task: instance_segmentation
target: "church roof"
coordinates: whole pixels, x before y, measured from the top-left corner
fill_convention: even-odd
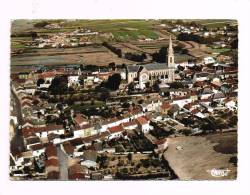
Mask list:
[[[145,68],[149,71],[154,70],[160,70],[167,69],[167,67],[166,63],[149,63],[151,64],[141,65],[133,65],[127,66],[128,72],[138,72],[140,68],[140,67],[144,67]]]
[[[167,69],[167,67],[166,63],[149,63],[151,64],[147,64],[142,67],[144,67],[148,70],[150,71],[153,70],[158,70]]]
[[[139,65],[128,65],[127,68],[128,72],[138,72],[138,71],[140,67]]]

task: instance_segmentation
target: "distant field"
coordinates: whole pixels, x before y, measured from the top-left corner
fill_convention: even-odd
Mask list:
[[[238,22],[236,20],[222,19],[205,19],[203,20],[195,20],[195,22],[196,22],[203,25],[207,26],[209,28],[215,28],[222,27],[228,24],[233,22],[236,23]]]
[[[46,33],[67,32],[75,30],[80,27],[81,28],[91,29],[93,31],[105,32],[109,32],[113,34],[115,41],[121,41],[136,40],[141,37],[148,38],[157,39],[158,35],[153,31],[153,26],[160,23],[158,20],[75,20],[71,20],[66,22],[63,20],[52,20],[52,22],[56,22],[61,23],[62,29],[52,29],[36,28],[32,25],[40,21],[38,20],[27,21],[21,20],[16,20],[13,23],[12,33],[17,32],[15,33],[26,31],[35,31],[42,34]],[[27,28],[23,27],[27,25]]]
[[[122,47],[123,50],[129,52],[143,52],[152,54],[157,51],[162,47],[166,47],[168,43],[169,32],[165,29],[158,28],[161,23],[161,20],[128,20],[124,19],[106,20],[46,20],[51,23],[59,23],[62,28],[56,29],[35,28],[34,24],[45,20],[16,20],[12,21],[11,30],[12,34],[17,34],[22,37],[11,37],[11,51],[20,51],[21,49],[25,49],[23,54],[19,54],[11,57],[11,65],[28,65],[39,64],[48,65],[71,64],[80,64],[84,63],[89,64],[95,64],[105,66],[112,62],[119,64],[125,63],[128,64],[134,63],[125,59],[119,58],[113,53],[105,48],[90,48],[84,47],[61,49],[63,48],[41,49],[26,48],[25,44],[33,42],[31,38],[21,34],[33,31],[38,33],[38,35],[62,32],[71,32],[77,29],[90,29],[90,30],[113,35],[114,36],[107,36],[93,35],[89,37],[90,41],[100,44],[104,41],[121,44],[128,44]],[[230,22],[231,23],[237,21],[227,20],[211,20],[205,19],[207,20],[195,20],[195,22],[211,27],[218,26],[223,26]],[[209,48],[201,47],[200,46],[196,48],[194,44],[190,50],[190,54],[199,57],[203,57],[211,53]],[[219,50],[213,50],[213,52],[225,52],[226,50],[221,49]],[[155,40],[141,41],[137,39],[146,39],[149,38]],[[185,22],[189,22],[192,20],[182,20]],[[186,43],[187,49],[191,45]]]
[[[98,47],[88,46],[90,47],[70,48],[64,49],[60,48],[46,49],[34,49],[27,53],[17,55],[11,57],[11,65],[35,65],[37,64],[48,65],[81,64],[90,64],[103,66],[107,66],[110,62],[114,62],[117,64],[127,63],[128,64],[132,64],[133,62],[119,57],[104,47],[102,46]]]
[[[227,52],[232,50],[228,48],[222,48],[220,49],[212,49],[212,52],[215,53],[222,53]]]

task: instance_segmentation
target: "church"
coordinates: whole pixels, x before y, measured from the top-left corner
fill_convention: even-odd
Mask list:
[[[134,82],[138,84],[139,84],[139,88],[144,89],[146,85],[145,84],[149,82],[151,86],[152,85],[158,80],[162,81],[164,83],[170,83],[174,82],[175,78],[175,69],[174,52],[172,44],[171,36],[170,35],[169,42],[169,46],[167,54],[167,62],[165,63],[152,63],[144,65],[131,65],[126,67],[127,81],[129,83]]]

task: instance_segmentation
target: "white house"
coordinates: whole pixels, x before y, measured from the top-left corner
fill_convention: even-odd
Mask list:
[[[206,65],[215,63],[216,62],[214,58],[212,57],[206,57],[202,60],[204,60],[204,64]]]
[[[68,78],[68,86],[71,86],[73,84],[78,84],[79,82],[79,75],[69,75]]]
[[[192,102],[192,98],[191,100],[190,96],[184,96],[182,97],[176,97],[172,99],[173,103],[174,104],[176,104],[181,108],[185,107],[183,106]]]
[[[140,130],[142,130],[143,133],[147,133],[150,129],[150,124],[149,126],[150,121],[144,117],[142,116],[143,117],[138,117],[136,120],[137,123]]]
[[[150,103],[145,103],[141,104],[142,110],[145,112],[150,111],[148,112],[152,111],[156,111],[159,110],[159,109],[162,104],[163,103],[159,100],[155,101],[151,101]]]
[[[228,109],[233,110],[237,109],[236,102],[232,99],[225,99],[224,102],[225,105]]]
[[[124,130],[123,126],[121,125],[117,125],[119,126],[116,126],[108,128],[109,133],[110,131],[110,137],[109,135],[108,139],[112,139],[121,137]]]

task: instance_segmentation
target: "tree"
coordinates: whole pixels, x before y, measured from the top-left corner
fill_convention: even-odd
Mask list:
[[[231,117],[229,121],[229,125],[232,126],[236,126],[238,122],[238,118],[237,115],[235,115]]]
[[[101,93],[100,98],[102,101],[106,101],[110,96],[110,93],[107,91],[105,91]]]
[[[63,75],[61,76],[57,76],[53,79],[49,88],[49,91],[52,93],[50,94],[57,95],[64,94],[68,89],[68,79],[67,75]]]
[[[128,160],[131,161],[132,161],[132,154],[130,152],[127,156]]]
[[[178,82],[174,82],[170,84],[170,88],[178,89],[179,88],[183,88],[184,87],[182,83]]]
[[[113,90],[118,90],[121,82],[121,75],[118,73],[116,73],[114,74],[108,78],[108,82],[107,80],[105,87],[106,85],[106,88]]]
[[[31,32],[31,36],[33,41],[35,40],[36,37],[37,39],[37,33],[35,32]]]
[[[234,39],[230,44],[230,45],[233,49],[237,49],[238,47],[238,39]]]
[[[159,85],[161,82],[162,81],[158,80],[154,83],[153,88],[155,91],[159,91]]]
[[[157,62],[162,63],[166,62],[167,47],[166,49],[166,47],[162,47],[159,51],[160,52],[153,53],[152,56],[153,60]]]
[[[84,85],[84,76],[82,75],[80,75],[78,81],[79,79],[79,84],[82,85]]]
[[[45,80],[41,78],[37,80],[37,86],[41,86],[40,85],[45,83]]]
[[[42,28],[49,24],[50,23],[46,21],[43,21],[39,22],[35,24],[34,23],[34,27],[38,28]]]
[[[136,83],[133,82],[129,83],[128,88],[129,93],[130,92],[135,90],[135,84]]]
[[[146,88],[148,89],[150,86],[150,82],[149,81],[145,83]]]
[[[113,70],[115,69],[116,65],[114,62],[110,62],[112,63],[109,63],[108,67]]]

